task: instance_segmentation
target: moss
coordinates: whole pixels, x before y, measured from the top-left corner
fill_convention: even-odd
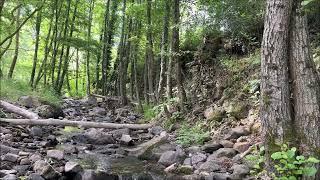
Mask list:
[[[180,175],[189,175],[193,173],[193,170],[191,166],[185,165],[181,165],[183,166],[179,166],[175,171],[175,173],[176,173]]]

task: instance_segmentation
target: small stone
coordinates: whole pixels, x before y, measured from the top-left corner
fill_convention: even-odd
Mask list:
[[[21,151],[17,154],[20,156],[29,156],[31,154],[28,152]]]
[[[207,156],[205,154],[201,153],[197,153],[191,156],[191,161],[192,165],[195,165],[199,163],[200,162],[204,162],[207,158]]]
[[[210,154],[219,149],[223,147],[220,143],[218,143],[212,142],[214,143],[206,144],[204,146],[203,145],[201,149],[205,152],[207,153],[211,153]]]
[[[183,163],[183,165],[190,165],[191,166],[192,165],[191,160],[191,158],[186,158]]]
[[[234,144],[233,148],[239,152],[242,153],[249,149],[250,145],[250,143],[248,142],[238,142]]]
[[[130,134],[130,130],[127,128],[123,128],[125,129],[118,129],[107,132],[110,134],[115,138],[118,140],[121,139],[122,135],[128,135]]]
[[[43,178],[48,179],[58,179],[59,173],[54,170],[53,167],[46,162],[42,160],[39,160],[35,162],[33,168],[34,171],[42,176]]]
[[[159,134],[163,131],[166,131],[160,126],[155,126],[149,129],[149,133],[153,134],[154,135],[161,135]]]
[[[2,158],[3,161],[16,162],[17,162],[17,161],[19,157],[19,155],[14,154],[10,153],[6,153],[8,154],[5,154]]]
[[[122,136],[120,140],[121,145],[122,144],[129,145],[133,145],[133,140],[130,135],[122,134]]]
[[[76,162],[67,162],[65,165],[64,170],[67,174],[69,172],[73,173],[77,173],[83,170],[81,166]]]
[[[167,173],[174,172],[176,169],[178,165],[176,164],[178,163],[175,163],[171,165],[164,169],[165,172]]]
[[[218,158],[222,157],[226,157],[230,158],[234,157],[237,153],[237,151],[232,148],[222,148],[218,150],[213,153],[214,156]]]
[[[231,169],[232,170],[233,170],[232,176],[235,178],[238,177],[236,178],[241,178],[241,179],[243,178],[250,173],[250,171],[249,167],[245,166],[247,165],[240,164],[242,165],[236,164],[232,166]]]
[[[27,180],[45,180],[41,175],[36,173],[33,173],[28,176]]]
[[[58,159],[56,160],[60,160],[64,159],[64,152],[60,150],[48,150],[47,152],[47,156],[51,158]]]
[[[35,162],[39,160],[41,160],[41,156],[38,154],[34,154],[30,156],[29,159],[31,162]]]
[[[224,148],[232,148],[234,144],[233,142],[226,140],[221,140],[220,143]]]

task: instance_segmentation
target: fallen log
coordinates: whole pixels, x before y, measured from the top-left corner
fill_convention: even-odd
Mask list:
[[[115,129],[119,129],[126,128],[134,130],[144,129],[148,129],[154,126],[154,124],[153,123],[147,124],[124,124],[108,123],[96,122],[76,121],[65,120],[53,119],[14,119],[0,118],[0,123],[7,123],[15,125],[28,125],[49,126],[71,126],[89,128],[98,128]]]
[[[0,100],[0,107],[1,107],[7,111],[13,113],[17,114],[23,117],[30,119],[39,119],[39,118],[38,114],[35,113],[19,107],[5,101]]]

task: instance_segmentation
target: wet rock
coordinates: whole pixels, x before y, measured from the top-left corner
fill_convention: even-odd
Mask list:
[[[240,138],[238,137],[249,135],[250,133],[250,132],[247,128],[243,126],[238,126],[240,127],[233,128],[229,131],[231,132],[227,134],[224,139],[226,140],[235,139]]]
[[[191,156],[191,164],[194,165],[198,164],[200,162],[204,162],[207,158],[207,156],[205,154],[201,153],[197,153]]]
[[[9,174],[5,176],[1,179],[6,180],[17,180],[18,179],[16,175],[13,174]]]
[[[44,133],[42,128],[40,127],[33,126],[30,130],[30,133],[32,136],[36,136],[41,137],[45,134],[42,133]]]
[[[225,148],[232,148],[234,145],[234,143],[230,141],[226,140],[221,140],[219,143]]]
[[[14,154],[10,153],[6,153],[8,154],[3,155],[1,159],[2,159],[2,161],[17,162],[17,161],[19,157],[19,155]]]
[[[40,116],[44,118],[56,118],[63,117],[64,115],[62,109],[58,107],[56,107],[52,105],[43,105],[38,107],[37,106],[36,111],[39,115]]]
[[[34,107],[35,103],[35,100],[30,96],[21,96],[18,101],[20,102],[18,103],[25,107],[30,108]]]
[[[155,126],[149,129],[149,133],[150,133],[154,135],[158,135],[165,130],[160,126]]]
[[[41,175],[36,173],[34,173],[30,174],[27,178],[27,180],[45,180]]]
[[[86,136],[89,143],[92,144],[103,145],[110,144],[114,144],[115,142],[115,140],[111,134],[103,132],[103,131],[92,128],[92,129],[88,130],[90,131],[85,132],[85,136]]]
[[[106,110],[103,108],[99,107],[95,107],[92,109],[93,110],[89,112],[89,115],[93,116],[97,115],[101,115],[102,116],[106,115]]]
[[[82,171],[83,170],[81,166],[76,162],[70,162],[72,161],[68,162],[65,164],[64,171],[67,173],[77,173]]]
[[[122,134],[122,136],[120,140],[120,143],[126,145],[130,145],[128,146],[133,145],[133,140],[130,135]]]
[[[220,143],[217,143],[213,142],[211,143],[206,144],[201,148],[204,152],[209,153],[210,153],[210,154],[219,149],[223,147]]]
[[[232,158],[233,157],[237,154],[237,151],[232,148],[222,148],[218,150],[213,153],[213,156],[217,158],[224,157]]]
[[[250,143],[248,142],[237,142],[236,144],[235,142],[233,149],[237,150],[238,152],[242,153],[249,149],[250,145]]]
[[[177,152],[175,151],[167,151],[163,153],[160,158],[158,162],[159,163],[165,166],[169,166],[170,165],[178,162],[179,160],[179,156]]]
[[[53,167],[46,162],[42,160],[39,160],[35,162],[33,166],[33,170],[44,178],[47,179],[58,179],[59,175],[59,173],[53,169]]]
[[[249,167],[245,166],[247,165],[240,164],[242,165],[236,164],[232,166],[231,169],[233,171],[232,176],[234,179],[242,179],[247,175],[251,172],[250,171]]]
[[[64,151],[58,150],[48,150],[47,153],[47,157],[55,159],[60,160],[64,159]]]

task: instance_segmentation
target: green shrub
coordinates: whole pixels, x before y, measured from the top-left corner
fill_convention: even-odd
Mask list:
[[[276,171],[274,175],[275,179],[282,180],[295,180],[303,176],[307,176],[311,177],[315,175],[318,170],[314,166],[320,162],[317,158],[311,156],[307,157],[300,155],[299,156],[295,147],[290,148],[285,144],[281,146],[281,151],[276,152],[272,153],[271,158],[274,164],[274,167]],[[253,174],[257,174],[261,173],[264,165],[265,160],[263,156],[263,150],[258,153],[251,155],[246,156],[246,159],[252,162],[255,162],[252,172]]]
[[[183,125],[178,131],[177,141],[176,142],[181,145],[186,147],[187,146],[193,145],[196,144],[203,144],[208,138],[210,134],[208,131],[205,131],[201,124],[194,125],[196,126],[191,127],[187,125]]]

